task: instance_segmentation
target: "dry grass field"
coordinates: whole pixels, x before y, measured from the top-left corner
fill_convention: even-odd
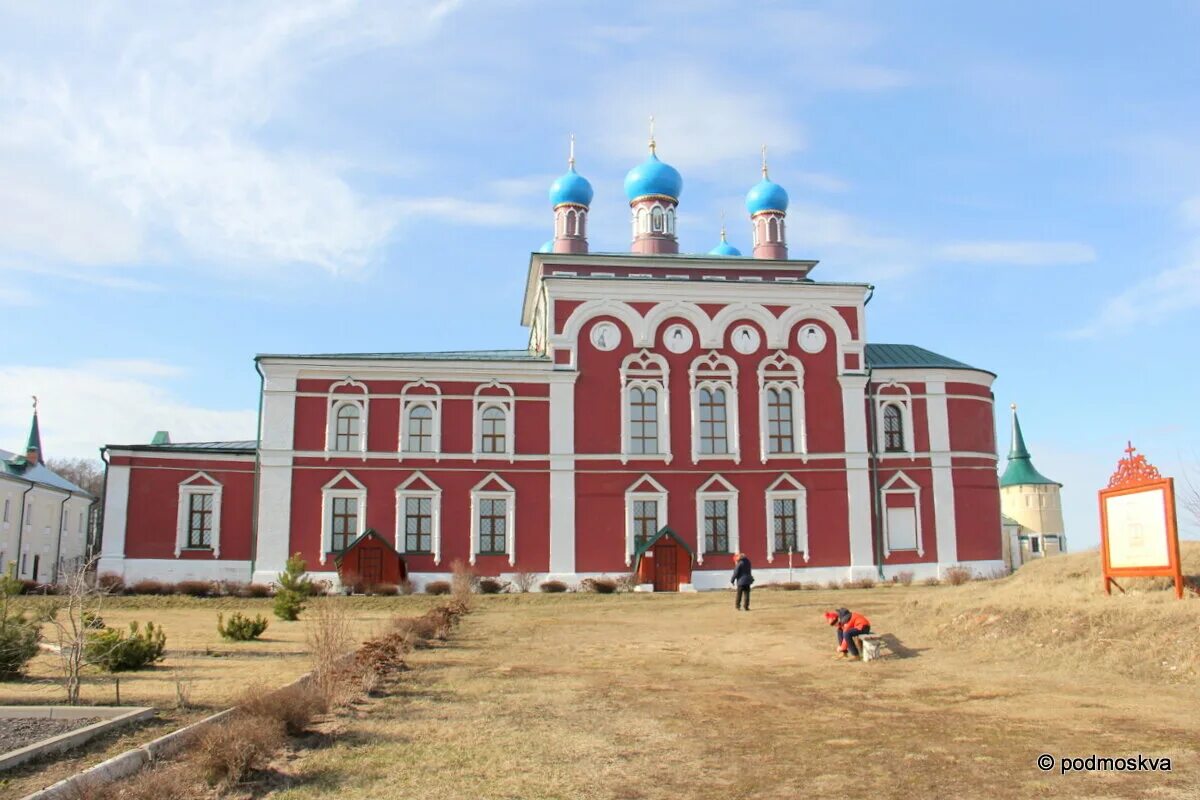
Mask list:
[[[402,692],[381,700],[328,749],[308,753],[286,765],[299,785],[274,796],[284,800],[316,798],[603,798],[607,799],[860,797],[1103,798],[1200,798],[1198,599],[1176,602],[1161,591],[1103,598],[1093,552],[1034,564],[1008,580],[953,587],[878,587],[870,590],[758,591],[751,614],[733,611],[732,595],[485,596],[449,645],[415,653]],[[906,656],[869,664],[834,661],[833,636],[820,613],[841,604],[864,611],[880,632],[896,635]],[[1172,772],[1045,774],[1035,764],[1043,752],[1056,757],[1163,755],[1172,760]],[[1187,546],[1188,572],[1200,573],[1200,545]]]

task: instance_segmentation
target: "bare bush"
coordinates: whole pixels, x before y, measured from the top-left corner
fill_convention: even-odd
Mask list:
[[[791,581],[777,584],[778,588],[785,591],[795,591],[804,589],[805,587],[804,583]]]
[[[447,581],[433,581],[425,584],[425,593],[432,595],[448,595],[451,591],[451,584]]]
[[[483,578],[478,581],[479,592],[483,594],[495,594],[504,593],[508,589],[510,584],[508,582],[493,578]]]
[[[825,588],[831,590],[837,590],[842,588],[842,584],[836,580],[832,580],[827,583]]]
[[[97,583],[99,587],[109,594],[119,594],[126,591],[126,585],[123,577],[115,573],[105,573],[98,576]]]
[[[580,583],[580,591],[601,594],[611,594],[617,591],[618,586],[616,581],[610,578],[604,577],[599,578],[589,578],[583,579]]]
[[[415,591],[415,585],[409,578],[403,578],[397,585],[398,593],[401,595],[412,595]]]
[[[335,601],[322,599],[314,602],[306,615],[307,625],[306,638],[312,664],[312,688],[327,708],[339,705],[344,699],[343,688],[340,684],[339,673],[344,657],[353,649],[353,638],[350,625],[350,619],[345,609]]]
[[[866,576],[845,581],[845,588],[860,589],[873,589],[876,585],[876,580],[872,577]]]
[[[541,583],[539,588],[544,593],[562,593],[567,591],[568,587],[564,582],[557,580],[548,580]]]
[[[173,584],[153,579],[144,579],[135,582],[128,587],[129,593],[136,595],[168,595],[175,593],[175,588]]]
[[[461,603],[470,603],[472,593],[478,588],[479,579],[471,568],[464,562],[456,559],[452,565],[451,593],[455,599]]]
[[[619,575],[615,578],[619,592],[633,592],[638,584],[637,577],[635,573],[630,572]]]
[[[249,685],[237,699],[236,705],[245,713],[251,716],[275,721],[282,724],[289,735],[300,735],[305,731],[316,716],[327,711],[321,697],[302,684],[294,684],[278,689],[272,690],[263,683]]]
[[[212,793],[204,785],[194,766],[187,762],[173,762],[140,771],[125,779],[106,784],[86,784],[77,788],[74,793],[67,796],[72,800],[162,800],[166,798],[173,800],[197,800]]]
[[[936,577],[930,577],[925,579],[922,583],[926,586],[938,586],[941,584],[941,580]]]
[[[952,586],[957,586],[962,585],[972,580],[974,576],[973,571],[968,568],[960,566],[954,566],[947,569],[944,574],[945,581]]]
[[[912,571],[907,570],[897,573],[894,577],[894,582],[904,586],[910,586],[913,582],[916,574]]]
[[[529,571],[518,571],[513,574],[512,584],[519,593],[529,593],[537,581],[537,574]]]
[[[280,721],[249,714],[236,712],[228,718],[212,726],[201,735],[193,751],[195,762],[205,779],[212,785],[231,786],[240,782],[253,770],[265,767],[275,752],[282,748],[286,741],[284,724]]]

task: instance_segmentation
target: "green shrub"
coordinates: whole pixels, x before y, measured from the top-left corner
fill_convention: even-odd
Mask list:
[[[163,658],[166,640],[163,629],[148,621],[144,630],[139,629],[139,622],[130,622],[128,634],[116,629],[107,628],[89,635],[84,652],[85,660],[109,672],[130,671],[144,668]]]
[[[94,630],[100,630],[106,627],[103,618],[97,613],[93,611],[83,611],[81,615],[81,620],[84,628]]]
[[[268,627],[268,620],[260,614],[253,619],[245,616],[239,612],[234,612],[226,624],[223,618],[223,614],[219,614],[217,629],[220,635],[227,640],[240,641],[246,641],[257,639]]]
[[[26,665],[38,652],[38,645],[42,637],[40,621],[23,610],[18,612],[10,607],[10,598],[21,593],[23,589],[21,582],[9,577],[2,577],[0,581],[0,680],[5,680],[20,676]]]
[[[311,580],[305,577],[306,563],[298,552],[287,560],[284,571],[278,577],[279,587],[275,595],[274,608],[275,615],[282,620],[289,621],[297,620],[304,607],[304,599],[313,594],[313,585]]]

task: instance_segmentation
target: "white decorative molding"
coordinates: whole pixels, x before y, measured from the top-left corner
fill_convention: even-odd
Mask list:
[[[667,464],[671,461],[669,385],[669,365],[664,357],[643,349],[627,356],[623,361],[620,369],[621,385],[621,438],[620,449],[622,463],[628,463],[631,457],[652,456],[664,457]],[[656,453],[632,453],[631,393],[633,389],[654,389],[657,394],[656,410],[657,432]]]
[[[703,557],[706,551],[705,523],[704,504],[706,500],[727,501],[728,553],[732,554],[740,551],[740,542],[738,520],[738,490],[719,474],[714,474],[696,491],[697,564],[703,564]]]
[[[328,394],[325,448],[330,455],[340,452],[360,452],[364,454],[368,451],[369,391],[367,385],[347,376],[345,379],[334,383],[330,386]],[[336,451],[337,417],[338,410],[346,406],[353,406],[359,409],[359,422],[358,445],[354,451]],[[339,389],[347,390],[339,393]]]
[[[797,358],[788,355],[782,351],[778,351],[773,355],[766,358],[758,366],[760,457],[763,464],[772,458],[785,458],[797,455],[805,457],[807,453],[806,405],[804,391],[804,372],[802,364]],[[768,394],[770,390],[790,390],[791,399],[792,451],[770,453]]]
[[[442,395],[438,385],[423,379],[407,384],[401,389],[400,404],[399,433],[397,446],[398,460],[402,460],[406,455],[439,459],[441,454],[441,423]],[[422,406],[429,408],[431,413],[431,451],[409,450],[410,411]],[[433,390],[429,393],[411,393],[418,389]]]
[[[220,531],[222,484],[205,472],[200,471],[193,474],[178,485],[177,528],[174,555],[178,559],[184,550],[205,548],[188,548],[188,537],[190,518],[190,501],[193,496],[211,495],[213,499],[211,514],[212,527],[210,547],[214,558],[220,558]]]
[[[874,388],[876,423],[876,447],[879,454],[903,452],[913,457],[915,450],[913,415],[913,405],[911,391],[907,385],[893,381],[889,381]],[[902,424],[903,448],[899,451],[887,451],[886,446],[885,415],[887,405],[893,405],[899,410]],[[881,394],[881,389],[894,388],[901,390],[903,394]]]
[[[430,499],[430,527],[431,551],[435,565],[441,565],[441,504],[442,490],[437,484],[421,472],[416,471],[395,489],[396,501],[396,532],[395,539],[397,552],[408,553],[407,544],[407,499]],[[424,488],[413,488],[418,484],[424,484]]]
[[[516,416],[516,408],[515,393],[511,386],[494,380],[478,385],[474,394],[472,454],[474,460],[485,459],[507,459],[510,463],[514,460],[516,432],[515,428]],[[503,452],[483,452],[483,413],[489,408],[497,408],[505,413],[505,448]],[[504,394],[483,394],[487,390],[500,390]]]
[[[767,551],[767,561],[773,564],[775,552],[774,505],[775,500],[792,500],[795,504],[796,551],[801,553],[805,564],[810,560],[807,507],[807,489],[789,474],[784,473],[769,486],[765,493]]]
[[[691,401],[692,429],[690,433],[692,464],[701,460],[731,459],[736,463],[740,463],[740,443],[738,410],[739,406],[737,385],[738,367],[732,359],[713,350],[694,359],[689,369],[689,379],[691,387]],[[726,453],[705,454],[701,452],[700,419],[700,393],[704,390],[711,392],[722,391],[725,397]]]
[[[515,489],[497,474],[492,472],[472,488],[470,495],[471,500],[470,553],[469,561],[472,565],[476,563],[480,545],[479,514],[481,500],[492,499],[504,499],[506,516],[505,543],[510,566],[515,565],[515,540],[516,536],[515,521]],[[482,488],[494,482],[499,484],[502,488],[498,490],[490,490]]]
[[[627,566],[632,565],[632,557],[636,548],[635,534],[636,534],[634,511],[636,501],[656,501],[656,532],[666,526],[668,491],[648,473],[642,475],[630,484],[625,493],[625,562]]]
[[[891,510],[887,499],[892,495],[910,495],[913,500],[913,511],[915,530],[915,550],[920,557],[924,555],[921,518],[920,486],[902,472],[898,472],[881,487],[881,505],[884,510],[884,525],[883,548],[884,556],[888,557],[893,551],[914,549],[909,547],[897,548],[892,547]],[[897,506],[895,510],[907,509],[907,506]]]
[[[366,487],[347,470],[343,470],[321,488],[322,506],[322,543],[319,560],[322,565],[326,563],[328,554],[332,552],[332,524],[333,500],[337,498],[356,499],[356,529],[354,534],[355,538],[365,530],[367,491]],[[350,481],[354,489],[339,489],[333,488],[344,480]]]

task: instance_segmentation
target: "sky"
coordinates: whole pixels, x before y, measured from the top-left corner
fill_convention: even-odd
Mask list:
[[[1081,550],[1098,542],[1097,497],[1129,439],[1167,474],[1200,482],[1197,349],[1200,332],[1200,2],[1119,3],[619,2],[576,4],[524,1],[256,2],[31,4],[0,2],[0,448],[22,447],[36,393],[47,455],[96,457],[101,444],[146,442],[161,428],[177,441],[254,438],[257,402],[255,353],[522,348],[528,340],[518,318],[529,254],[553,234],[546,189],[565,166],[569,134],[576,135],[578,168],[596,187],[588,234],[594,252],[629,249],[623,174],[645,156],[648,115],[655,115],[658,153],[685,177],[678,224],[683,252],[703,252],[716,244],[723,211],[733,244],[750,251],[743,195],[759,178],[760,145],[768,144],[772,178],[788,189],[790,254],[820,260],[813,278],[873,283],[868,341],[916,344],[994,372],[999,449],[1007,453],[1009,404],[1015,402],[1038,470],[1062,483],[1069,547]],[[1200,536],[1181,508],[1184,536]]]

